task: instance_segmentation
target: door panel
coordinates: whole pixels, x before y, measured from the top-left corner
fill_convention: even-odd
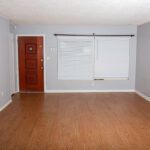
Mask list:
[[[44,90],[43,73],[43,64],[44,66],[42,59],[43,61],[43,37],[19,37],[18,40],[19,61],[19,79],[20,91],[42,91]]]

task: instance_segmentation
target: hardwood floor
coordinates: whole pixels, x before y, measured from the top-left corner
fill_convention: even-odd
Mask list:
[[[0,150],[150,150],[150,102],[143,99],[134,93],[78,93],[56,94],[17,94],[13,96],[13,102],[5,109],[0,114]]]

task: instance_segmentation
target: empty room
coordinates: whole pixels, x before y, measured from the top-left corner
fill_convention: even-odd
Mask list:
[[[150,0],[0,0],[0,150],[150,150]]]

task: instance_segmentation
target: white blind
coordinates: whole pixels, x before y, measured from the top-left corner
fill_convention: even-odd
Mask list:
[[[96,37],[95,42],[95,78],[128,78],[129,64],[129,37]]]
[[[66,37],[61,36],[59,37],[58,38],[58,79],[61,80],[91,80],[93,79],[94,61],[94,38],[92,37]]]

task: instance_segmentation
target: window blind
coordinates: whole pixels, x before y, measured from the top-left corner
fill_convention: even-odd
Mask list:
[[[58,36],[58,78],[60,80],[92,80],[94,75],[94,38],[92,37],[74,37]]]
[[[129,64],[129,37],[96,37],[95,40],[95,71],[94,75],[96,79],[103,78],[128,78]]]

